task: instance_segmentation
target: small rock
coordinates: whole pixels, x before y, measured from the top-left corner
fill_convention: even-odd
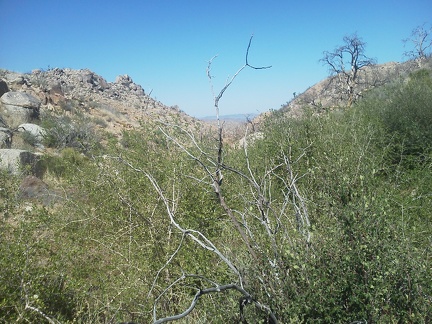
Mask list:
[[[12,143],[12,133],[8,128],[0,127],[0,149],[6,148],[10,148]]]

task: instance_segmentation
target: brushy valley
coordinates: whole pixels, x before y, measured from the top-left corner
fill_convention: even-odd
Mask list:
[[[44,163],[46,188],[43,194],[25,196],[20,187],[22,176],[0,172],[0,323],[150,323],[182,313],[195,303],[195,307],[180,323],[271,323],[276,319],[281,323],[431,323],[432,316],[432,71],[426,67],[371,90],[351,106],[318,111],[306,106],[302,117],[292,117],[283,110],[274,111],[259,119],[259,136],[249,137],[239,146],[232,140],[221,147],[216,127],[204,131],[201,124],[147,121],[114,134],[80,116],[83,107],[70,101],[68,120],[74,127],[66,128],[52,111],[45,116]],[[64,132],[80,130],[82,136],[66,143]]]

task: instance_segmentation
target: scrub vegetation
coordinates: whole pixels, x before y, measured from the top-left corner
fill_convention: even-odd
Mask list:
[[[331,323],[428,323],[432,321],[432,110],[432,72],[424,69],[370,91],[350,106],[317,113],[306,108],[302,118],[293,118],[280,111],[270,113],[260,127],[262,135],[240,147],[223,142],[223,130],[204,136],[173,124],[146,123],[141,130],[125,130],[120,139],[108,134],[99,134],[104,140],[91,143],[91,136],[73,138],[77,145],[61,145],[63,123],[57,125],[47,139],[60,153],[47,158],[47,181],[57,185],[56,198],[48,204],[20,200],[16,178],[0,173],[0,269],[0,323],[83,323],[160,322],[177,317],[185,323],[291,323],[308,322]],[[222,96],[214,96],[217,105]]]

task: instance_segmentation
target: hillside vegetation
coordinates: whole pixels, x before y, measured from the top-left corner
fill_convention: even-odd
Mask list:
[[[104,140],[87,138],[84,151],[80,145],[55,145],[56,153],[45,155],[47,172],[44,180],[52,190],[40,196],[24,197],[17,178],[5,173],[0,173],[0,247],[0,323],[111,323],[126,322],[147,323],[184,312],[198,295],[197,305],[184,321],[198,323],[267,322],[277,320],[282,323],[312,322],[341,323],[427,323],[432,321],[432,222],[432,77],[430,69],[424,69],[369,92],[351,107],[331,112],[306,111],[302,118],[291,118],[279,110],[267,116],[261,128],[263,136],[242,148],[225,147],[221,157],[216,134],[206,135],[156,122],[143,125],[141,130],[124,130],[121,137],[100,133]],[[207,180],[216,178],[219,195]],[[231,283],[235,289],[218,289]]]

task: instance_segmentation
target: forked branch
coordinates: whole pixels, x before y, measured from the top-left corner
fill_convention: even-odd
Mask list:
[[[255,305],[260,311],[265,312],[268,316],[269,323],[277,324],[278,322],[275,316],[267,306],[263,305],[257,301],[246,291],[242,288],[234,284],[229,284],[225,285],[218,285],[214,287],[203,289],[199,289],[195,295],[190,305],[183,313],[176,315],[160,319],[154,322],[154,324],[157,324],[177,320],[183,318],[189,314],[195,307],[197,303],[199,298],[204,295],[214,293],[219,293],[226,290],[236,290],[242,294],[242,298],[239,303],[240,311],[241,316],[243,316],[243,310],[244,306],[251,303]]]

